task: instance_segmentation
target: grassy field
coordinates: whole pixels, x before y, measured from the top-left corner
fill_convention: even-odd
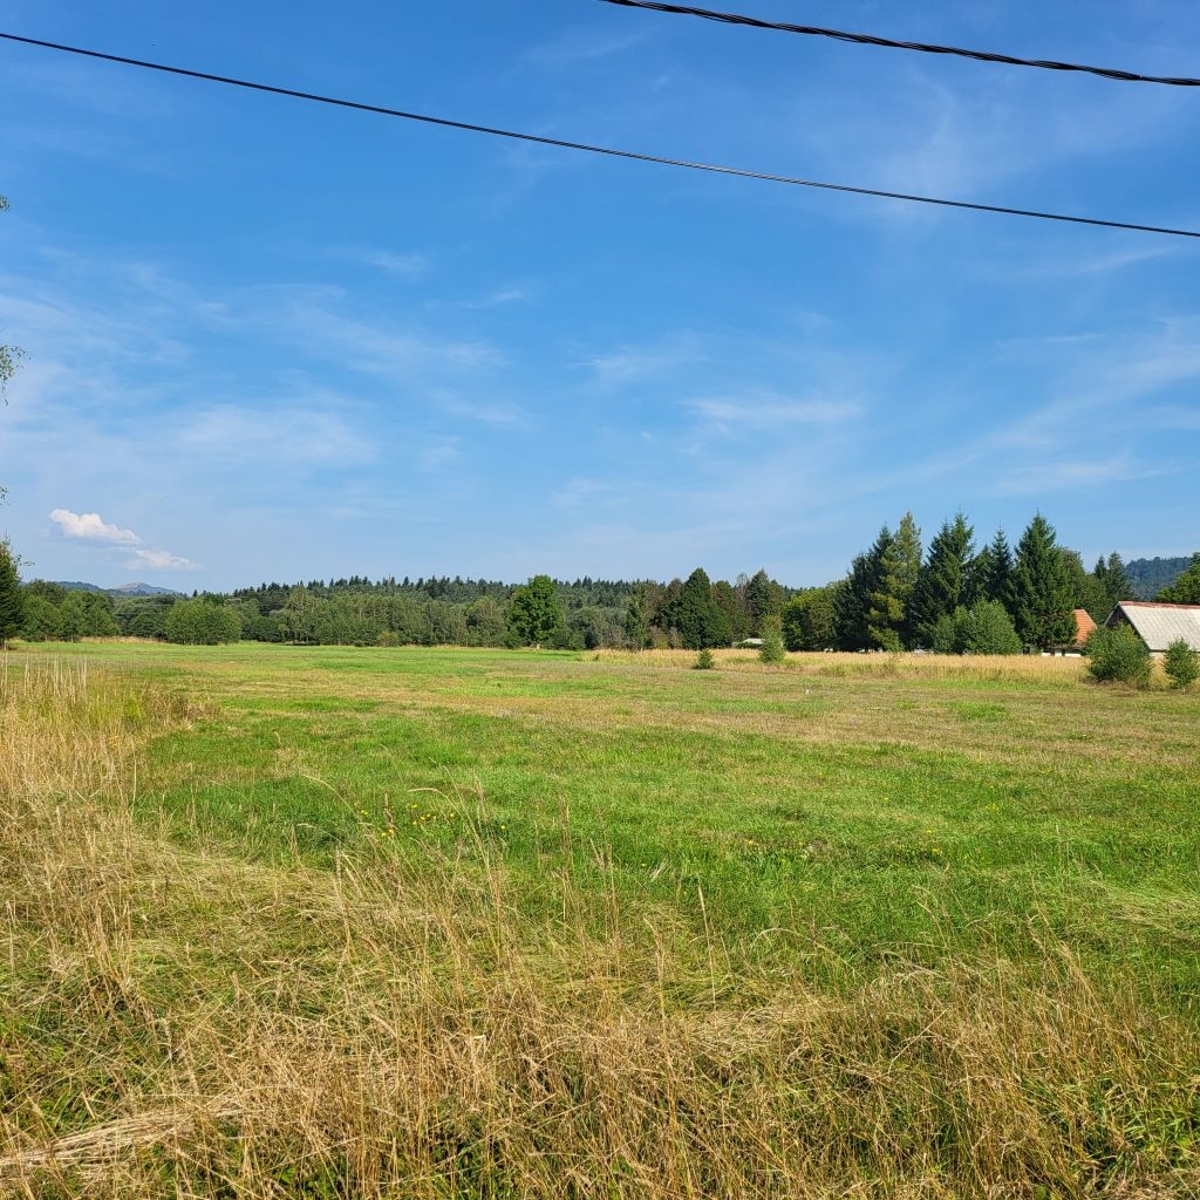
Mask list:
[[[717,671],[691,671],[693,655],[243,646],[193,649],[102,642],[8,653],[0,670],[0,896],[8,945],[0,948],[0,1189],[23,1195],[422,1196],[658,1196],[1151,1197],[1200,1193],[1200,694],[1101,688],[1084,682],[1079,660],[809,655],[769,669],[748,653],[719,653]]]

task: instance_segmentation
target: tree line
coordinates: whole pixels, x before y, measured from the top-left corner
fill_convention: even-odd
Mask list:
[[[128,636],[191,644],[214,644],[243,640],[297,644],[529,646],[569,649],[678,647],[697,650],[728,646],[751,638],[782,639],[788,650],[930,650],[946,653],[1007,653],[1074,642],[1076,608],[1085,608],[1099,625],[1118,602],[1138,595],[1123,561],[1113,552],[1087,571],[1078,553],[1058,544],[1054,527],[1037,513],[1013,548],[1002,529],[977,549],[974,528],[962,512],[942,524],[926,547],[910,512],[893,529],[885,524],[869,547],[854,557],[844,577],[822,587],[790,589],[760,571],[713,582],[702,568],[670,581],[555,580],[539,574],[520,586],[497,581],[443,577],[370,580],[359,576],[283,584],[272,582],[227,593],[122,597],[40,581],[21,585],[14,553],[0,542],[0,639],[52,640]],[[1178,603],[1200,603],[1199,555],[1157,598]]]

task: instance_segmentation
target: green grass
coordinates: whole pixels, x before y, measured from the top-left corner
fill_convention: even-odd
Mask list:
[[[1199,695],[1091,686],[1078,663],[794,656],[781,668],[722,651],[714,671],[694,672],[691,654],[601,655],[243,646],[197,649],[102,642],[5,654],[0,669],[0,1194],[75,1197],[573,1197],[577,1200],[893,1196],[910,1200],[1200,1195],[1200,835],[1197,831]]]
[[[1037,957],[1046,936],[1070,946],[1091,972],[1131,981],[1158,1006],[1189,1014],[1200,1013],[1200,829],[1196,820],[1200,695],[1103,689],[1081,682],[1077,663],[1051,667],[1045,677],[1000,681],[961,676],[771,671],[740,660],[713,672],[693,672],[687,655],[673,668],[571,655],[455,650],[240,647],[193,649],[102,643],[73,650],[42,648],[39,655],[85,654],[93,664],[163,680],[210,705],[205,720],[154,742],[139,786],[138,812],[165,825],[176,839],[269,863],[327,866],[366,840],[393,838],[403,852],[462,849],[469,821],[488,831],[520,886],[522,907],[533,916],[556,904],[553,880],[564,865],[629,902],[669,906],[691,927],[705,926],[737,960],[772,958],[784,969],[859,980],[898,958],[934,966],[979,953]]]

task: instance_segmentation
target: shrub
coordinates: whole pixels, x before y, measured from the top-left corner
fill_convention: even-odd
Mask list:
[[[715,669],[716,665],[715,659],[710,648],[705,648],[700,650],[693,668],[699,670],[710,670]]]
[[[969,609],[958,607],[952,615],[943,614],[932,629],[931,646],[935,653],[950,654],[1004,655],[1021,653],[1022,645],[1011,618],[1000,602],[981,600]]]
[[[1148,686],[1151,672],[1151,658],[1146,646],[1130,626],[1122,625],[1112,629],[1098,628],[1088,636],[1085,651],[1089,657],[1088,672],[1097,681],[1119,681],[1141,688]]]
[[[785,648],[782,632],[781,623],[778,617],[766,617],[762,625],[762,645],[759,652],[760,661],[767,664],[777,664],[785,661]]]
[[[1167,648],[1164,659],[1164,669],[1173,687],[1183,689],[1192,685],[1200,676],[1200,653],[1190,647],[1186,641],[1181,638],[1172,642]]]
[[[1022,644],[1016,631],[1011,617],[1000,602],[983,599],[971,608],[963,625],[963,649],[973,654],[988,655],[1006,655],[1021,654]]]

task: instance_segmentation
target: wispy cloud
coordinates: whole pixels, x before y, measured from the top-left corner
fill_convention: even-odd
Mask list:
[[[608,353],[597,355],[584,360],[583,365],[590,369],[600,384],[615,387],[636,382],[702,361],[704,357],[698,337],[689,333],[673,334],[665,341],[640,346],[624,345]]]
[[[164,550],[153,550],[139,549],[134,551],[134,557],[126,561],[125,566],[131,568],[147,568],[155,570],[174,570],[195,571],[203,569],[201,565]]]
[[[851,419],[861,411],[857,402],[820,398],[795,399],[776,393],[763,393],[758,395],[709,397],[685,402],[684,407],[727,434],[740,429],[758,432],[783,426],[831,424]]]
[[[996,479],[992,488],[993,493],[1000,496],[1037,495],[1048,492],[1084,488],[1094,488],[1113,483],[1153,478],[1173,473],[1170,468],[1139,463],[1123,456],[1104,460],[1062,459],[1016,466]]]
[[[363,247],[346,247],[339,251],[346,257],[378,269],[389,275],[413,282],[429,274],[432,265],[428,256],[421,253],[398,253],[381,248]]]
[[[289,403],[267,410],[220,404],[191,416],[180,433],[181,440],[191,451],[203,454],[210,461],[240,463],[260,461],[267,455],[272,462],[317,466],[352,465],[373,461],[377,455],[372,443],[355,432],[346,420],[336,412]]]
[[[609,57],[631,48],[644,40],[649,34],[649,30],[615,32],[595,26],[574,28],[527,51],[524,57],[524,62],[538,67],[560,69]]]

